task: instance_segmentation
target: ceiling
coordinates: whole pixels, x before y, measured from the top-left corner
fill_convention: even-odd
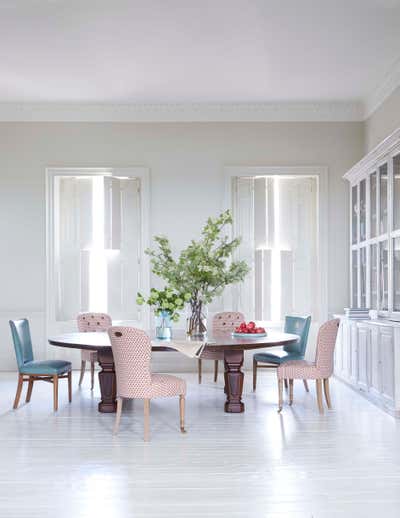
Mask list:
[[[104,104],[243,103],[365,102],[386,82],[396,67],[400,70],[400,0],[84,0],[0,0],[0,103],[100,103]]]

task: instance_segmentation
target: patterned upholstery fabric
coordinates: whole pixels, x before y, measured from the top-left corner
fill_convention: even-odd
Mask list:
[[[79,332],[105,332],[112,325],[112,321],[111,317],[107,314],[103,313],[80,313],[77,318],[77,323]],[[97,351],[81,350],[81,361],[97,361]]]
[[[112,326],[108,330],[113,352],[117,384],[117,393],[118,397],[129,398],[145,398],[166,397],[182,395],[186,395],[186,382],[182,379],[170,375],[158,374],[152,374],[150,370],[151,350],[151,341],[147,334],[142,330],[131,327]]]
[[[212,323],[212,335],[223,334],[228,332],[230,333],[243,322],[245,321],[244,315],[239,312],[222,312],[214,315]],[[224,352],[216,352],[204,351],[201,355],[201,359],[218,360],[224,360]]]
[[[80,313],[77,318],[77,323],[79,332],[104,332],[108,330],[108,328],[112,326],[112,321],[111,317],[107,314],[103,313]]]
[[[278,379],[326,379],[330,377],[333,371],[333,356],[340,319],[333,319],[323,324],[320,328],[318,334],[315,362],[310,362],[303,360],[293,360],[282,363],[277,370]]]

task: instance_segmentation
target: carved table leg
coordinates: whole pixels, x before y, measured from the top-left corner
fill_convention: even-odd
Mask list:
[[[227,396],[227,400],[225,403],[225,412],[234,413],[239,413],[244,412],[244,405],[241,400],[243,385],[244,374],[241,371],[244,355],[242,350],[225,350],[224,354],[225,374],[225,392]]]
[[[111,349],[109,350],[98,350],[98,360],[102,370],[99,373],[99,380],[101,395],[101,400],[98,405],[99,412],[106,413],[111,413],[116,412],[117,405],[116,400],[116,380],[113,357]]]

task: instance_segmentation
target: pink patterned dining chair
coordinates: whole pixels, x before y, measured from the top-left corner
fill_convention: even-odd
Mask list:
[[[242,313],[233,311],[228,311],[215,314],[212,321],[212,333],[215,334],[230,333],[244,321],[244,317]],[[218,352],[204,351],[198,361],[198,383],[202,383],[202,360],[214,360],[214,382],[217,382],[218,376],[218,369],[219,361],[224,359],[224,352]]]
[[[112,319],[108,314],[102,313],[88,313],[80,313],[77,318],[77,324],[79,332],[104,332],[108,330],[108,328],[112,326]],[[81,350],[81,369],[79,383],[79,387],[82,384],[86,367],[86,362],[89,361],[91,368],[91,391],[94,387],[94,378],[95,364],[98,360],[96,351]]]
[[[149,441],[149,426],[150,400],[154,398],[179,396],[180,420],[180,431],[185,434],[184,426],[186,383],[183,379],[174,376],[163,374],[152,374],[150,369],[151,351],[151,340],[144,331],[131,327],[122,327],[112,326],[108,331],[112,347],[116,375],[117,389],[117,410],[114,429],[114,434],[118,433],[124,399],[144,399],[144,440]]]
[[[338,329],[340,323],[339,319],[333,319],[323,324],[320,328],[318,333],[316,351],[315,361],[311,362],[304,360],[292,360],[285,362],[278,367],[277,372],[279,396],[279,413],[282,409],[283,399],[283,386],[284,380],[289,379],[289,405],[293,403],[293,379],[315,380],[319,412],[323,413],[322,383],[323,383],[326,402],[329,409],[331,408],[331,403],[329,387],[329,379],[333,372],[333,361],[334,351]]]

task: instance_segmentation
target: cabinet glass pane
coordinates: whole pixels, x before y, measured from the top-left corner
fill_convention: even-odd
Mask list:
[[[384,241],[379,243],[379,309],[384,310],[388,310],[388,241]]]
[[[360,207],[359,211],[360,215],[359,219],[360,225],[360,241],[364,241],[366,238],[366,181],[365,179],[360,182]]]
[[[358,271],[357,258],[358,254],[356,250],[355,250],[353,251],[352,252],[352,303],[352,307],[358,307]]]
[[[387,232],[387,226],[388,218],[387,220],[388,208],[388,171],[387,164],[383,164],[379,169],[380,187],[380,203],[379,226],[379,233],[383,234]]]
[[[400,229],[400,155],[398,155],[393,158],[393,223],[394,229]]]
[[[394,238],[393,241],[393,307],[394,311],[400,311],[400,238]]]
[[[357,243],[357,230],[358,210],[357,189],[357,185],[352,187],[352,212],[351,216],[352,220],[352,242],[353,244]]]
[[[377,233],[376,231],[377,219],[377,173],[375,172],[370,175],[370,237],[376,237]]]
[[[366,306],[366,247],[364,247],[360,249],[360,298],[361,296],[360,303],[360,307],[365,308]]]
[[[370,246],[370,307],[373,309],[377,309],[377,301],[378,303],[377,294],[377,245],[375,244]]]

